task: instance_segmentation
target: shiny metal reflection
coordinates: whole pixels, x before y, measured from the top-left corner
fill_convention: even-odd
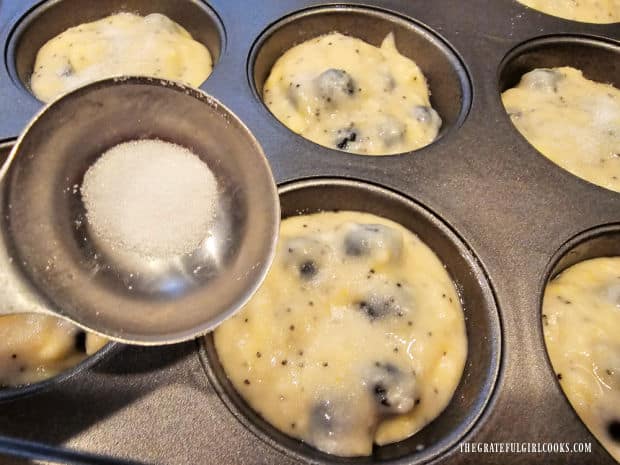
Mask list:
[[[275,182],[260,145],[240,120],[218,101],[198,90],[160,79],[131,77],[108,79],[91,84],[57,99],[36,116],[19,139],[1,170],[3,200],[1,226],[4,242],[0,257],[12,265],[11,279],[22,287],[17,292],[3,298],[8,309],[19,311],[23,306],[11,301],[17,295],[29,296],[34,301],[25,311],[51,312],[71,320],[81,326],[120,341],[146,345],[171,343],[193,338],[210,330],[241,307],[260,285],[272,261],[278,232],[280,211]],[[125,141],[157,138],[187,147],[208,164],[218,180],[218,211],[211,235],[190,255],[153,259],[107,245],[91,233],[79,191],[85,171],[108,148]]]

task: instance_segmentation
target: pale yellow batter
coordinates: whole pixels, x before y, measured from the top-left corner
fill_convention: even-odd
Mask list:
[[[50,316],[30,314],[0,316],[0,388],[9,386],[13,387],[36,382],[52,377],[69,368],[74,366],[103,347],[108,341],[94,334],[86,333],[68,322]]]
[[[516,0],[524,5],[550,15],[571,20],[590,23],[612,23],[620,21],[620,0]]]
[[[412,435],[440,414],[448,404],[461,378],[467,351],[467,341],[462,308],[453,283],[436,255],[410,231],[391,221],[369,214],[354,212],[328,212],[288,218],[282,222],[276,258],[262,287],[242,311],[215,330],[215,344],[221,363],[235,387],[250,405],[275,427],[326,452],[343,456],[370,455],[373,445],[396,442]]]
[[[574,265],[549,282],[545,292],[543,304],[543,327],[548,353],[559,381],[567,397],[585,424],[615,459],[620,461],[620,257],[587,260]]]
[[[93,81],[113,76],[130,75],[150,76],[179,81],[198,88],[212,72],[212,59],[208,49],[202,44],[194,40],[186,30],[166,16],[155,13],[143,17],[130,13],[119,13],[99,20],[73,27],[48,41],[38,52],[31,78],[31,89],[40,100],[47,102],[57,96]]]
[[[528,141],[541,153],[558,165],[573,174],[590,182],[620,193],[620,91],[609,84],[598,83],[585,78],[579,70],[567,67],[549,69],[536,69],[524,75],[517,87],[505,91],[502,95],[503,103],[515,126]]]
[[[359,39],[334,32],[302,43],[290,49],[277,60],[264,86],[263,99],[276,118],[293,131],[318,144],[331,148],[367,155],[384,155],[408,152],[430,144],[437,136],[441,123],[440,117],[431,106],[429,98],[430,93],[425,77],[415,63],[398,52],[392,33],[386,37],[379,49]]]

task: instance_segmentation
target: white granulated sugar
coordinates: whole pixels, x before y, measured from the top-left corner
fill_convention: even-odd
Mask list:
[[[96,235],[114,247],[120,247],[146,256],[161,257],[192,253],[209,234],[210,226],[214,219],[217,202],[217,180],[207,165],[188,149],[174,144],[157,140],[140,140],[120,144],[108,150],[87,170],[81,189],[82,199],[86,208],[88,222]]]

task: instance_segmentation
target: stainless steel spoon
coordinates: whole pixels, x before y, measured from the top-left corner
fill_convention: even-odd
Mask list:
[[[245,125],[221,103],[201,91],[163,80],[140,77],[104,79],[66,94],[43,109],[26,128],[0,171],[2,216],[0,220],[0,313],[33,312],[53,314],[70,320],[82,327],[122,342],[149,345],[175,343],[206,333],[243,306],[261,284],[273,259],[279,226],[280,210],[275,182],[261,147]],[[218,184],[218,213],[210,234],[192,254],[167,258],[149,258],[117,248],[108,247],[91,232],[79,191],[85,172],[102,153],[119,143],[137,139],[161,139],[189,148],[203,160],[215,174]]]

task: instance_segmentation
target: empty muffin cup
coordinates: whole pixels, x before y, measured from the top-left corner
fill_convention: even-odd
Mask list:
[[[276,22],[261,34],[251,50],[248,66],[249,79],[256,97],[265,104],[262,91],[276,61],[291,48],[305,41],[335,32],[361,40],[378,48],[389,33],[393,33],[396,47],[401,55],[414,61],[426,78],[431,93],[430,104],[441,120],[441,127],[435,141],[462,124],[469,110],[471,102],[471,84],[466,68],[455,50],[441,37],[422,23],[393,13],[373,8],[340,5],[314,8],[299,11]],[[400,133],[397,125],[386,122],[380,124],[377,137],[385,142],[386,151],[373,154],[396,154],[390,147],[393,138]],[[428,107],[417,108],[425,114],[414,115],[418,121],[430,120],[434,112],[428,113]],[[352,79],[347,90],[354,97],[356,92],[365,92]],[[334,81],[338,76],[326,76],[330,72],[334,75],[344,70],[334,69],[323,73],[324,80]],[[386,91],[390,91],[395,82],[386,74]],[[341,150],[347,149],[346,141],[329,145]],[[349,141],[359,142],[363,135],[355,134]],[[406,94],[397,105],[408,103]],[[324,96],[329,102],[335,102],[334,96]]]
[[[103,2],[94,0],[45,1],[23,17],[11,35],[9,40],[6,58],[9,71],[15,83],[28,92],[33,93],[30,84],[37,53],[44,44],[69,28],[96,21],[117,13],[124,12],[145,16],[154,13],[162,14],[183,27],[197,41],[205,46],[211,54],[213,66],[217,64],[225,46],[225,34],[223,26],[217,14],[203,2],[188,0],[177,1],[173,0],[159,0],[155,1],[143,0],[116,0]]]
[[[443,453],[459,441],[481,416],[491,396],[500,365],[501,334],[498,314],[492,291],[483,270],[472,253],[456,234],[438,218],[417,203],[388,190],[359,181],[336,179],[312,179],[285,184],[279,189],[283,218],[323,211],[349,210],[370,213],[396,222],[413,232],[434,251],[447,270],[455,284],[462,302],[468,339],[468,356],[460,382],[447,408],[433,421],[416,434],[400,442],[374,447],[372,456],[346,459],[324,453],[275,429],[247,404],[229,381],[220,361],[211,334],[204,338],[201,356],[209,379],[222,400],[235,416],[257,436],[286,454],[305,463],[356,463],[395,462],[406,459],[408,463],[422,463]]]

